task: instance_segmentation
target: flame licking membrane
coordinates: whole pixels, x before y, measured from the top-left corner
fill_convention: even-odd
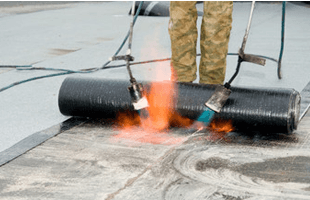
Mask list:
[[[228,133],[234,130],[233,123],[232,125],[232,120],[213,120],[210,124],[208,128],[209,128],[210,132],[210,139],[212,140],[216,140],[224,138],[226,135]]]
[[[149,116],[145,119],[140,117],[136,111],[130,111],[118,113],[116,121],[119,128],[118,130],[119,134],[115,135],[114,138],[121,138],[144,143],[161,144],[177,144],[181,143],[187,139],[185,136],[177,137],[167,133],[170,127],[180,127],[201,130],[207,128],[201,123],[194,123],[194,120],[181,116],[175,109],[175,105],[177,97],[177,84],[174,77],[173,69],[171,68],[172,71],[171,76],[171,81],[156,82],[152,82],[148,90],[144,90],[144,94],[149,102],[149,107],[147,108]],[[210,139],[218,139],[224,136],[233,129],[231,122],[217,121],[213,120],[208,129],[213,135]],[[157,74],[160,78],[164,74]],[[157,71],[155,72],[159,73],[161,72]]]
[[[149,91],[145,92],[149,105],[148,110],[149,116],[145,119],[141,119],[137,112],[133,111],[129,111],[120,113],[119,112],[116,120],[118,125],[121,129],[119,134],[114,137],[118,138],[122,138],[136,141],[145,143],[160,144],[174,144],[178,143],[183,142],[185,138],[179,137],[175,137],[166,133],[171,126],[178,127],[188,127],[193,124],[193,120],[182,116],[177,113],[174,108],[176,89],[176,83],[171,81],[166,81],[164,82],[153,82],[150,87]]]
[[[148,109],[150,117],[141,125],[145,130],[156,131],[160,131],[167,130],[170,126],[185,127],[189,126],[194,122],[191,119],[183,117],[176,112],[174,108],[176,98],[177,90],[176,83],[171,81],[167,81],[163,82],[152,82],[149,94],[147,94],[147,98],[149,102],[149,107]]]
[[[170,127],[174,127],[193,128],[199,130],[207,128],[199,123],[194,123],[194,120],[181,116],[174,108],[176,94],[177,92],[176,83],[171,81],[167,81],[163,82],[153,82],[150,87],[150,88],[145,94],[148,100],[149,105],[148,109],[149,117],[142,120],[137,111],[119,112],[116,121],[119,128],[118,129],[119,134],[115,135],[114,138],[121,138],[144,143],[161,144],[178,144],[183,142],[186,138],[184,137],[176,137],[170,134],[167,134]],[[213,141],[224,138],[226,134],[234,130],[231,120],[213,120],[208,127],[209,135],[206,139]]]

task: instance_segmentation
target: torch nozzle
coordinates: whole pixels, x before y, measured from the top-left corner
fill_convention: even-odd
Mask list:
[[[231,84],[227,83],[223,86],[224,85],[218,85],[214,93],[213,94],[205,104],[207,107],[216,112],[219,113],[222,108],[226,102],[230,95],[231,94],[230,85]]]
[[[212,119],[216,111],[218,114],[228,99],[231,92],[229,83],[224,84],[226,85],[219,85],[217,86],[215,91],[205,104],[205,106],[206,106],[204,110],[197,119],[198,122],[202,122],[207,126],[208,126]]]
[[[143,94],[143,87],[141,83],[138,83],[134,81],[128,88],[131,98],[132,104],[134,108],[134,110],[136,110],[138,111],[140,116],[144,118],[146,118],[149,116],[148,113],[147,108],[149,105],[147,99]]]

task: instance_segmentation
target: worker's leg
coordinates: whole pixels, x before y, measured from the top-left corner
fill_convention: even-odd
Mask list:
[[[180,82],[190,82],[196,80],[196,73],[197,69],[196,62],[196,50],[197,36],[198,36],[196,24],[197,18],[196,2],[192,1],[171,1],[170,6],[170,12],[169,31],[171,42],[172,57],[171,60],[172,70],[176,76],[173,78]]]
[[[200,39],[201,55],[200,65],[199,67],[200,83],[215,84],[223,84],[225,78],[226,68],[226,58],[228,50],[228,46],[232,22],[232,18],[233,2],[221,1],[205,1],[204,4],[204,14],[201,29],[201,41]]]

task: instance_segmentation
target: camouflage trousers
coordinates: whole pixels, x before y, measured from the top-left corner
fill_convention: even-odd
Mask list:
[[[226,58],[228,50],[228,46],[232,21],[233,2],[221,1],[206,1],[204,4],[204,12],[202,20],[200,42],[201,56],[199,70],[200,83],[215,84],[223,84],[225,78],[226,68]],[[182,82],[189,82],[193,81],[197,78],[196,53],[196,48],[198,33],[196,24],[197,20],[197,16],[196,1],[170,1],[170,12],[169,31],[171,42],[172,57],[171,62],[172,68],[177,81]]]

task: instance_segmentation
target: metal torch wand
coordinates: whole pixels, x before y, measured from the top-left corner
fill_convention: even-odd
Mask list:
[[[255,1],[252,1],[250,15],[248,23],[242,43],[240,50],[239,48],[238,58],[238,62],[237,66],[236,71],[230,79],[230,80],[223,85],[219,85],[217,86],[215,91],[209,99],[205,104],[205,109],[201,115],[199,117],[197,121],[203,122],[207,125],[209,124],[213,117],[215,113],[215,112],[219,113],[229,97],[231,93],[230,87],[232,82],[236,77],[238,75],[241,64],[243,61],[250,62],[264,66],[266,61],[265,59],[252,55],[244,53],[245,47],[247,40],[252,20],[253,13],[255,5]]]
[[[132,20],[130,24],[130,30],[128,44],[128,51],[127,49],[126,55],[118,56],[114,56],[109,60],[125,60],[126,62],[126,67],[130,78],[130,82],[131,84],[128,88],[131,98],[132,104],[134,107],[134,109],[138,111],[141,116],[147,117],[148,113],[146,109],[148,106],[148,102],[146,98],[143,94],[143,86],[141,83],[137,83],[136,79],[133,76],[130,66],[130,61],[134,61],[134,57],[132,56],[131,55],[132,41],[133,33],[133,29],[135,10],[135,1],[133,1],[132,10],[131,9]]]

